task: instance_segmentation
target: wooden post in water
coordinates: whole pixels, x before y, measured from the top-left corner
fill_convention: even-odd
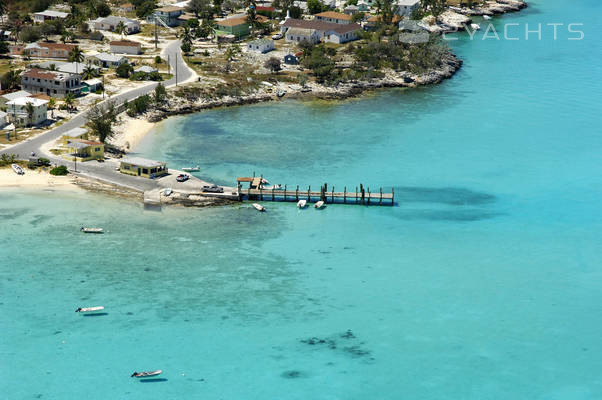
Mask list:
[[[358,199],[358,188],[356,185],[355,192],[355,202],[357,205]]]
[[[369,187],[367,188],[368,194],[368,205],[370,205],[371,195],[370,189]]]
[[[360,191],[361,199],[361,203],[363,206],[365,199],[365,191],[363,187],[363,184],[360,184]]]
[[[382,193],[383,195],[382,186],[380,189],[380,199],[379,204],[382,205]]]
[[[297,185],[296,187],[295,198],[298,203],[299,200],[299,195],[298,197],[299,190],[299,186]]]
[[[272,195],[272,201],[276,200],[274,198],[274,190],[275,190],[273,186],[272,187],[272,191],[271,189]]]
[[[392,202],[391,204],[393,207],[394,203],[394,188],[392,188]]]
[[[344,204],[346,204],[346,185],[344,188]]]
[[[331,192],[331,203],[335,204],[334,203],[334,187],[333,185]]]
[[[307,202],[310,203],[311,201],[310,193],[311,187],[311,185],[308,186],[307,197]]]
[[[260,200],[263,201],[263,187],[264,186],[260,185]]]
[[[285,183],[284,194],[284,201],[288,200],[287,199],[287,193],[286,195],[287,190],[287,186]]]

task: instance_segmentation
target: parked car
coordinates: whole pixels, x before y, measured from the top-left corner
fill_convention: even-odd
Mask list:
[[[223,193],[224,191],[224,189],[214,184],[213,185],[203,186],[202,189],[203,192],[214,193]]]
[[[188,180],[189,179],[189,175],[185,174],[179,174],[176,178],[177,182],[184,182]]]
[[[279,33],[278,34],[274,34],[272,37],[273,40],[279,40],[283,38],[283,34]]]

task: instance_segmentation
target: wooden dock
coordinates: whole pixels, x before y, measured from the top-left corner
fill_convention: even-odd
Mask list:
[[[348,191],[346,186],[342,191],[335,191],[335,187],[328,188],[327,184],[322,185],[319,191],[312,191],[310,186],[306,189],[301,189],[297,186],[291,190],[285,184],[281,189],[273,188],[264,188],[261,183],[262,178],[239,178],[237,187],[238,187],[239,198],[243,200],[244,198],[262,201],[293,201],[306,200],[308,203],[321,200],[326,203],[330,203],[368,205],[395,205],[393,188],[390,193],[383,192],[381,187],[377,191],[373,192],[368,188],[361,184],[352,191]],[[249,188],[242,188],[241,182],[250,182]]]

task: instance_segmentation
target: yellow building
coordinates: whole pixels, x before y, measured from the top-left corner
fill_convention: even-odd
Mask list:
[[[67,152],[61,156],[67,160],[73,161],[74,159],[79,162],[89,161],[95,159],[104,159],[104,144],[100,142],[74,139],[69,141],[64,146]]]
[[[124,174],[135,176],[139,176],[151,179],[163,176],[168,174],[168,170],[165,162],[161,162],[135,157],[121,159],[120,172]]]

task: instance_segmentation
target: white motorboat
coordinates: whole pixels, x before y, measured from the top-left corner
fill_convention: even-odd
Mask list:
[[[287,91],[282,90],[278,90],[277,95],[280,98],[284,96],[285,96],[286,92]]]
[[[104,310],[104,307],[102,306],[98,306],[94,307],[87,307],[81,308],[83,307],[78,307],[75,311],[75,312],[86,313],[92,313]]]
[[[80,230],[81,232],[86,233],[95,233],[97,234],[102,233],[104,232],[103,228],[97,228],[81,227]]]
[[[18,174],[19,175],[24,175],[24,171],[18,164],[14,164],[14,162],[11,166],[14,172]]]
[[[305,200],[299,200],[297,204],[297,206],[299,209],[303,209],[306,208],[307,204],[307,201]]]
[[[186,167],[182,168],[183,171],[188,172],[195,172],[200,171],[200,166],[197,165],[196,167]]]
[[[167,197],[171,195],[173,192],[174,191],[170,188],[166,188],[162,190],[162,194]]]
[[[265,211],[265,207],[257,203],[253,203],[252,206],[258,211],[263,212]]]
[[[261,180],[261,184],[265,185],[270,183],[269,182],[267,179],[263,178]]]
[[[132,373],[131,377],[142,378],[156,376],[161,374],[162,372],[162,370],[153,370],[155,371],[136,372]]]
[[[263,188],[266,190],[282,190],[283,188],[281,184],[276,184],[278,185],[275,185],[268,187]]]
[[[474,23],[470,25],[472,26],[471,27],[473,30],[474,31],[480,30],[481,28],[479,24]]]
[[[325,207],[325,205],[324,201],[317,201],[319,202],[315,203],[314,207],[317,209],[321,209]]]
[[[491,20],[492,18],[491,16],[487,15],[483,15],[483,19],[487,20]]]

